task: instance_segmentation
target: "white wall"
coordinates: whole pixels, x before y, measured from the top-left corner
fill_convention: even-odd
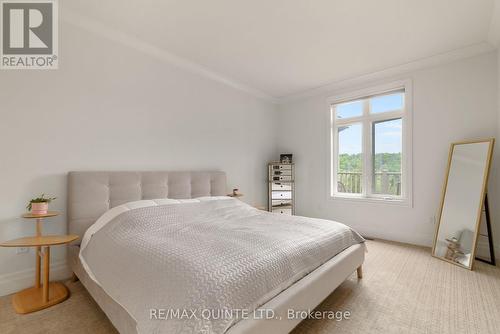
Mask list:
[[[299,100],[289,102],[281,106],[279,112],[280,132],[278,147],[280,151],[293,153],[296,167],[297,214],[337,220],[353,227],[368,236],[424,245],[432,245],[435,228],[434,217],[438,209],[449,146],[450,142],[471,138],[496,136],[498,132],[497,83],[497,53],[489,53],[427,69],[385,78],[339,91],[334,91]],[[328,150],[326,123],[328,110],[326,98],[350,90],[406,78],[413,80],[413,208],[382,204],[328,199],[326,185]],[[496,240],[500,240],[500,228],[496,228]],[[492,198],[491,202],[499,201]]]
[[[413,82],[414,104],[413,141],[414,181],[414,207],[410,208],[378,204],[327,200],[326,194],[327,143],[326,128],[326,98],[341,91],[333,91],[280,106],[278,111],[279,121],[275,122],[276,106],[224,85],[185,71],[142,53],[62,22],[60,32],[60,69],[55,71],[0,71],[0,121],[0,188],[0,241],[33,234],[34,224],[18,218],[30,198],[43,192],[59,197],[51,208],[62,211],[63,215],[46,223],[44,233],[65,233],[66,173],[70,170],[163,170],[214,169],[226,170],[228,176],[228,188],[238,186],[245,195],[244,200],[252,204],[264,204],[266,200],[266,162],[275,158],[276,152],[292,152],[297,165],[297,214],[334,219],[355,227],[367,235],[417,244],[431,245],[435,227],[432,221],[438,207],[449,142],[474,137],[500,136],[500,110],[498,100],[500,93],[497,87],[497,55],[492,53],[428,69],[383,79],[350,88],[357,89],[392,80],[411,78]],[[0,249],[0,295],[31,285],[33,280],[34,253],[16,255],[14,249]],[[67,275],[64,249],[60,247],[53,250],[54,278]],[[490,187],[492,194],[500,193],[500,178],[496,177]],[[494,207],[494,222],[500,221],[500,210]],[[496,240],[500,240],[500,229],[494,225]]]
[[[17,218],[25,211],[26,201],[42,192],[59,197],[50,208],[62,211],[63,215],[44,224],[44,233],[65,233],[66,175],[69,170],[178,170],[211,169],[227,171],[228,189],[238,186],[245,195],[244,200],[251,204],[266,204],[266,163],[274,157],[273,116],[276,106],[224,85],[185,71],[144,54],[62,22],[60,30],[60,69],[53,71],[0,71],[0,153],[0,189],[0,241],[34,234],[34,223]],[[34,253],[16,255],[15,249],[0,248],[0,295],[31,285],[33,281]],[[52,254],[55,277],[67,274],[64,265],[64,247],[56,247]]]

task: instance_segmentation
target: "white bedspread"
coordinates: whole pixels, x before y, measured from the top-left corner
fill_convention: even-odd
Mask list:
[[[172,200],[138,201],[114,208],[104,215],[86,232],[81,247],[80,258],[89,275],[118,303],[123,306],[136,321],[138,333],[223,333],[241,318],[241,310],[254,310],[303,277],[351,245],[365,241],[362,237],[345,225],[331,221],[294,216],[278,215],[256,209],[238,200],[222,197],[180,201]],[[174,310],[166,320],[150,319],[155,309]],[[175,314],[176,310],[185,310],[195,317],[184,317]],[[231,317],[220,310],[238,310]]]

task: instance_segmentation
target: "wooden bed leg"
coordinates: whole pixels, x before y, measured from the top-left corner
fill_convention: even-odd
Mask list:
[[[73,282],[77,282],[79,280],[76,274],[73,272],[72,274],[71,281]]]
[[[362,279],[363,277],[362,265],[358,267],[357,270],[357,277],[358,279]]]

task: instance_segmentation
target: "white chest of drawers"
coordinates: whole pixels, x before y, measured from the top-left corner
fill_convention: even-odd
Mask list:
[[[268,211],[279,214],[293,215],[295,212],[295,198],[294,175],[294,163],[288,163],[288,164],[277,162],[272,162],[268,164]]]

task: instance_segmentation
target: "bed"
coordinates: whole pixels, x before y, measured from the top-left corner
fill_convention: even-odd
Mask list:
[[[68,180],[68,232],[81,236],[79,240],[68,247],[68,261],[73,271],[119,332],[123,334],[144,332],[143,323],[135,314],[130,303],[121,291],[110,280],[112,270],[120,270],[120,266],[110,266],[107,273],[105,266],[99,265],[99,260],[113,262],[122,251],[117,248],[123,240],[117,240],[116,246],[110,246],[114,238],[104,240],[105,232],[113,231],[114,235],[120,235],[132,230],[126,224],[115,221],[127,218],[127,223],[138,224],[125,214],[106,220],[106,224],[100,224],[103,220],[103,214],[128,206],[137,217],[150,216],[184,217],[186,212],[217,212],[218,216],[204,216],[204,222],[196,226],[205,230],[208,222],[215,222],[218,218],[231,228],[240,223],[238,233],[258,236],[264,240],[266,236],[261,230],[277,228],[279,219],[290,219],[290,235],[298,233],[293,228],[307,222],[321,231],[329,232],[334,226],[321,220],[298,217],[281,217],[255,209],[235,199],[224,198],[226,191],[226,176],[224,172],[215,171],[197,171],[193,172],[70,172]],[[339,247],[334,256],[329,256],[318,265],[320,253],[309,250],[308,264],[313,268],[300,277],[286,277],[285,285],[276,287],[255,305],[251,317],[243,317],[219,324],[213,319],[203,327],[207,332],[216,327],[214,332],[237,333],[288,333],[303,319],[299,317],[289,317],[289,310],[311,310],[315,307],[356,270],[361,279],[361,267],[364,260],[365,247],[362,238],[358,239],[353,231],[353,241],[340,246],[341,239],[334,243]],[[116,281],[125,284],[140,284],[129,274]],[[325,237],[325,244],[317,248],[333,252],[333,244]],[[135,266],[146,273],[153,266],[136,261]],[[248,289],[236,279],[232,287],[228,285],[226,292],[242,285],[241,289]],[[245,231],[249,221],[255,225],[257,230]],[[217,233],[224,233],[224,230],[216,230],[207,242],[217,238]],[[231,237],[226,237],[224,247],[232,247]],[[263,268],[261,276],[272,276],[272,272]],[[265,319],[270,309],[272,313],[272,319]],[[103,225],[102,231],[96,230],[96,225]],[[130,235],[124,235],[124,240],[132,240]],[[170,203],[157,199],[168,199],[174,200]],[[268,288],[271,283],[267,281],[262,284]],[[156,258],[165,259],[164,253]],[[81,253],[80,246],[83,238],[84,242]],[[101,257],[92,254],[100,251]],[[140,208],[136,206],[130,202],[140,204]],[[238,297],[247,290],[241,290]],[[151,298],[162,294],[157,292]],[[150,226],[154,230],[159,226]],[[280,250],[278,256],[284,256]],[[347,234],[342,226],[342,233]],[[205,240],[199,239],[201,245]],[[306,253],[301,249],[298,253]],[[255,314],[263,315],[255,318]],[[151,231],[144,234],[151,235]]]

